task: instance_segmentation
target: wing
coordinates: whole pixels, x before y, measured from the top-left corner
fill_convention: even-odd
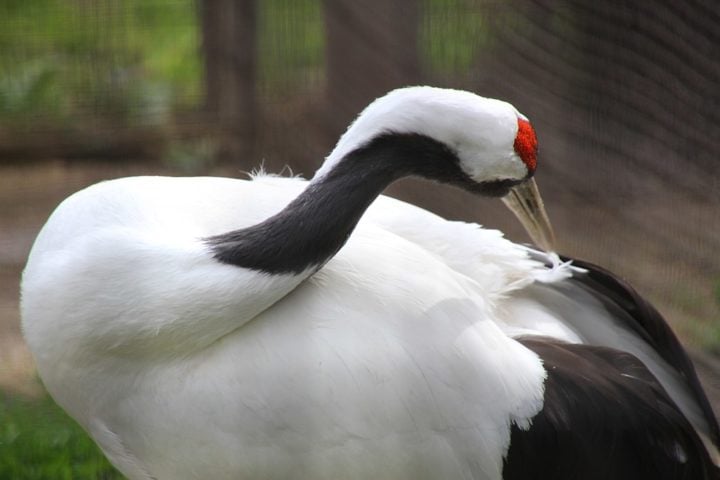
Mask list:
[[[574,282],[591,292],[611,311],[622,311],[625,315],[619,315],[625,326],[633,331],[653,348],[666,362],[677,370],[691,392],[695,400],[700,407],[708,424],[710,437],[716,446],[720,445],[720,427],[700,382],[692,362],[673,331],[660,313],[628,284],[610,272],[594,264],[573,259],[572,264],[585,270],[587,273],[575,273],[569,281]]]
[[[544,337],[528,337],[517,340],[542,358],[548,374],[545,384],[545,401],[543,409],[534,419],[531,428],[524,430],[513,426],[510,448],[504,464],[503,477],[507,480],[537,478],[598,480],[602,479],[631,480],[642,478],[704,480],[717,479],[720,472],[710,459],[700,439],[691,425],[651,372],[633,355],[609,348],[567,343]]]
[[[571,274],[566,278],[544,283],[536,282],[512,294],[502,307],[499,318],[508,325],[508,332],[512,337],[529,336],[546,336],[569,343],[609,348],[634,355],[652,374],[698,432],[714,461],[718,463],[718,424],[692,364],[685,351],[667,323],[657,310],[631,287],[606,270],[586,262],[564,258],[572,263]],[[532,257],[549,265],[553,263],[552,257],[539,252],[529,251]]]
[[[606,270],[586,262],[553,256],[527,249],[504,239],[499,232],[460,222],[450,222],[418,208],[381,196],[368,211],[364,220],[393,232],[440,257],[446,265],[477,283],[496,306],[495,321],[511,336],[535,335],[550,336],[567,342],[607,347],[634,354],[659,381],[701,434],[715,457],[720,438],[720,429],[690,359],[675,335],[659,312],[631,287]]]

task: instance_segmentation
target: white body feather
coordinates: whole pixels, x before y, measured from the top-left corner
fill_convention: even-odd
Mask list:
[[[214,178],[186,179],[139,177],[97,184],[69,198],[57,209],[36,241],[24,277],[22,306],[25,332],[48,390],[92,434],[115,465],[132,478],[339,478],[499,478],[502,455],[509,442],[509,422],[525,425],[542,406],[544,372],[536,356],[506,336],[491,319],[494,306],[506,292],[531,279],[538,267],[496,232],[452,223],[448,235],[467,234],[479,257],[463,259],[443,247],[442,219],[414,207],[382,196],[371,208],[346,245],[322,270],[288,294],[299,283],[295,276],[269,276],[216,262],[200,238],[257,222],[285,206],[306,184],[298,179],[265,178],[252,182]],[[424,245],[413,240],[412,222],[438,234]],[[241,217],[234,213],[245,204],[253,215]],[[508,378],[500,373],[508,367],[519,374]],[[394,232],[383,221],[398,226]],[[477,460],[495,458],[494,464]]]
[[[475,225],[446,221],[419,208],[382,196],[371,207],[346,245],[322,270],[301,284],[297,276],[270,276],[215,262],[200,238],[254,223],[279,210],[306,185],[303,180],[262,177],[252,182],[226,179],[137,177],[101,183],[70,197],[56,210],[36,241],[24,276],[22,304],[25,335],[35,355],[41,376],[55,399],[89,431],[117,467],[131,478],[464,478],[499,479],[511,421],[525,427],[542,406],[544,372],[537,356],[510,338],[515,334],[540,333],[579,342],[594,334],[580,331],[552,309],[569,298],[545,305],[525,287],[549,276],[546,268],[527,257],[525,249]],[[594,311],[585,305],[579,325],[609,325],[599,305]],[[634,342],[632,334],[599,332],[593,336],[611,344]],[[670,372],[651,351],[644,359],[657,373]],[[558,266],[549,281],[562,281],[570,266]],[[238,206],[252,205],[252,215],[237,216]],[[692,400],[683,403],[697,417]],[[668,389],[686,395],[682,386]]]

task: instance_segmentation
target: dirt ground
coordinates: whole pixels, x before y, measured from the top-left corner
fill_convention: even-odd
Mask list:
[[[598,263],[628,279],[642,293],[648,296],[666,316],[689,347],[716,411],[720,412],[720,319],[717,290],[720,286],[720,211],[714,201],[700,199],[678,192],[658,191],[657,195],[641,200],[605,202],[600,199],[585,200],[567,195],[541,175],[538,180],[557,233],[561,252]],[[0,388],[24,394],[34,394],[40,391],[34,372],[32,360],[21,336],[18,310],[19,282],[23,265],[35,236],[51,211],[68,194],[102,179],[141,174],[165,174],[167,169],[159,165],[115,163],[51,161],[26,165],[0,165]],[[404,181],[390,189],[390,193],[453,218],[472,218],[492,227],[501,228],[513,240],[526,241],[522,230],[498,203],[480,200],[444,187],[418,187],[414,181]]]

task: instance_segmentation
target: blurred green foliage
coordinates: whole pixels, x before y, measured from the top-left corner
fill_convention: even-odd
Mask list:
[[[81,428],[71,419],[48,397],[37,399],[29,399],[9,396],[0,392],[0,479],[45,480],[107,480],[124,478],[108,462],[94,443]]]
[[[320,0],[271,0],[258,2],[258,83],[263,94],[278,95],[297,94],[303,87],[314,86],[321,82],[324,60],[324,39],[322,6]]]
[[[163,124],[174,112],[197,109],[203,102],[201,39],[197,0],[4,0],[0,6],[0,124],[57,124],[68,120],[101,118],[133,124]],[[258,90],[265,97],[282,97],[321,85],[324,71],[324,40],[322,5],[321,0],[265,0],[258,3]],[[489,42],[487,26],[477,9],[462,0],[423,0],[424,17],[419,37],[421,61],[431,74],[460,74],[472,68],[478,50]]]
[[[720,356],[720,318],[717,314],[720,310],[720,277],[711,284],[710,295],[700,289],[678,283],[675,286],[669,299],[671,305],[682,312],[686,312],[688,316],[688,321],[672,325],[679,331],[681,337],[701,350],[715,354]],[[713,305],[708,308],[702,308],[708,306],[708,302]]]
[[[711,330],[708,334],[709,338],[706,346],[708,351],[710,351],[720,356],[720,317],[719,317],[710,322]],[[714,295],[716,307],[720,308],[720,278],[716,280],[714,288]]]
[[[420,33],[420,50],[425,53],[423,60],[426,67],[431,73],[440,74],[462,74],[472,67],[477,57],[478,50],[489,42],[490,36],[487,30],[487,24],[479,10],[465,0],[424,0],[423,5],[424,13],[424,23]]]
[[[127,120],[129,116],[156,121],[173,109],[195,106],[200,95],[200,67],[195,6],[193,1],[153,0],[93,1],[71,0],[7,0],[0,3],[0,106],[0,118],[16,120],[31,119],[62,120],[76,115],[109,116]]]

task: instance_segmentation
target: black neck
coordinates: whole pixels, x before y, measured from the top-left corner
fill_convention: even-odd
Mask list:
[[[459,169],[457,155],[443,144],[422,135],[389,133],[376,138],[367,145],[351,152],[323,177],[313,180],[303,192],[279,213],[256,225],[216,236],[207,240],[219,261],[246,268],[271,273],[297,273],[321,267],[343,246],[364,212],[372,202],[390,183],[404,176],[417,175],[473,189],[475,184]]]

